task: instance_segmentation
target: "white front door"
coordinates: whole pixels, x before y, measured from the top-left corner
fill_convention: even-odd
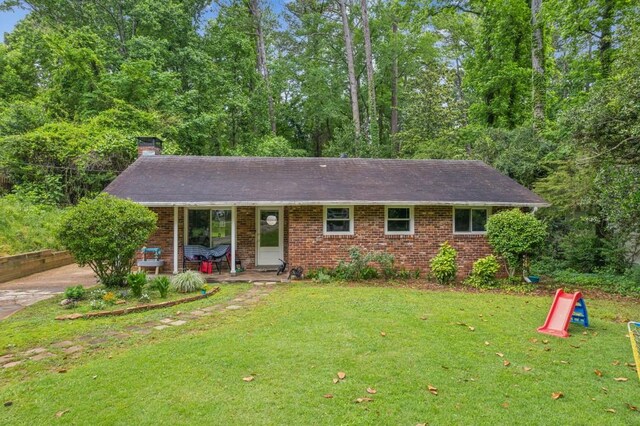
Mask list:
[[[283,258],[283,207],[256,207],[256,264],[258,267],[263,266],[273,266],[281,264],[279,260]]]

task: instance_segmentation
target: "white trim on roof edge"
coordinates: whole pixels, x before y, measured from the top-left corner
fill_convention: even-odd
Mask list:
[[[303,206],[308,205],[312,206],[343,205],[347,204],[352,205],[386,205],[391,206],[395,205],[404,206],[472,206],[517,207],[549,207],[551,203],[515,203],[486,201],[480,202],[456,202],[446,201],[438,202],[398,201],[378,200],[374,201],[366,200],[340,200],[338,201],[252,201],[232,202],[228,201],[194,202],[135,202],[148,207],[172,207],[176,206],[185,207],[246,206]]]

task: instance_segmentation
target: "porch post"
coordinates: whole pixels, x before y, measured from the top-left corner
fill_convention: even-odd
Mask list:
[[[178,274],[178,214],[179,210],[178,206],[174,206],[173,230],[173,274]]]
[[[236,217],[237,211],[237,207],[232,205],[232,213],[231,236],[231,257],[230,274],[235,276],[236,272],[235,266],[236,264],[236,243],[237,231],[236,227],[237,221]]]

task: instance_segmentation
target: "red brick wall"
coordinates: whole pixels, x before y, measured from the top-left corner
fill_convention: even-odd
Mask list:
[[[161,258],[165,262],[161,272],[168,273],[173,272],[173,226],[174,210],[172,206],[166,208],[152,208],[150,209],[158,215],[157,229],[146,243],[146,247],[153,248],[161,247],[162,251]],[[178,220],[179,250],[178,257],[179,263],[178,267],[182,268],[183,227],[184,219],[184,208],[178,208]],[[142,259],[142,254],[138,253],[138,259]],[[148,260],[152,254],[147,254]]]
[[[334,267],[339,261],[348,259],[348,249],[355,245],[367,250],[384,251],[395,255],[396,266],[410,269],[419,268],[427,273],[429,269],[429,260],[435,256],[442,242],[447,241],[458,250],[458,276],[463,277],[469,274],[474,260],[492,253],[484,235],[453,235],[452,207],[440,207],[418,206],[414,207],[414,235],[384,235],[384,206],[354,206],[354,236],[323,236],[323,206],[297,206],[289,208],[289,261],[291,265],[300,265],[305,268]]]
[[[414,235],[389,236],[384,234],[384,206],[354,206],[354,236],[323,236],[323,206],[289,206],[284,208],[284,255],[291,266],[303,266],[305,270],[321,267],[335,267],[339,261],[348,259],[348,249],[353,246],[358,246],[368,250],[385,251],[395,255],[396,266],[411,269],[418,268],[428,273],[430,260],[436,254],[440,244],[446,240],[458,250],[458,276],[463,277],[469,274],[474,260],[492,253],[484,235],[453,235],[452,207],[415,206],[414,211]],[[237,207],[237,257],[241,260],[244,267],[250,269],[255,266],[256,228],[255,207]],[[158,215],[158,229],[147,243],[147,247],[162,247],[162,259],[166,261],[163,272],[171,272],[173,267],[173,208],[152,208]],[[184,208],[179,208],[179,268],[182,268],[182,257]]]

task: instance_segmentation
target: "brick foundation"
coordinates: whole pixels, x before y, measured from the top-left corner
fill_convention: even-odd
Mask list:
[[[414,235],[384,235],[384,206],[354,206],[354,236],[323,236],[323,206],[289,206],[284,208],[284,255],[291,266],[301,266],[305,269],[336,266],[340,260],[347,260],[349,247],[357,246],[369,251],[385,251],[395,255],[396,266],[411,269],[418,268],[427,273],[429,269],[429,260],[435,256],[441,243],[447,241],[458,250],[458,274],[461,278],[469,274],[474,260],[491,254],[491,250],[484,235],[453,235],[452,207],[440,206],[415,206],[414,211]],[[244,267],[250,269],[255,266],[256,232],[255,207],[237,207],[237,258],[241,260]],[[171,272],[173,268],[173,208],[152,208],[158,215],[158,229],[148,241],[147,247],[162,247],[163,272]],[[184,209],[179,207],[179,269],[182,265]]]

